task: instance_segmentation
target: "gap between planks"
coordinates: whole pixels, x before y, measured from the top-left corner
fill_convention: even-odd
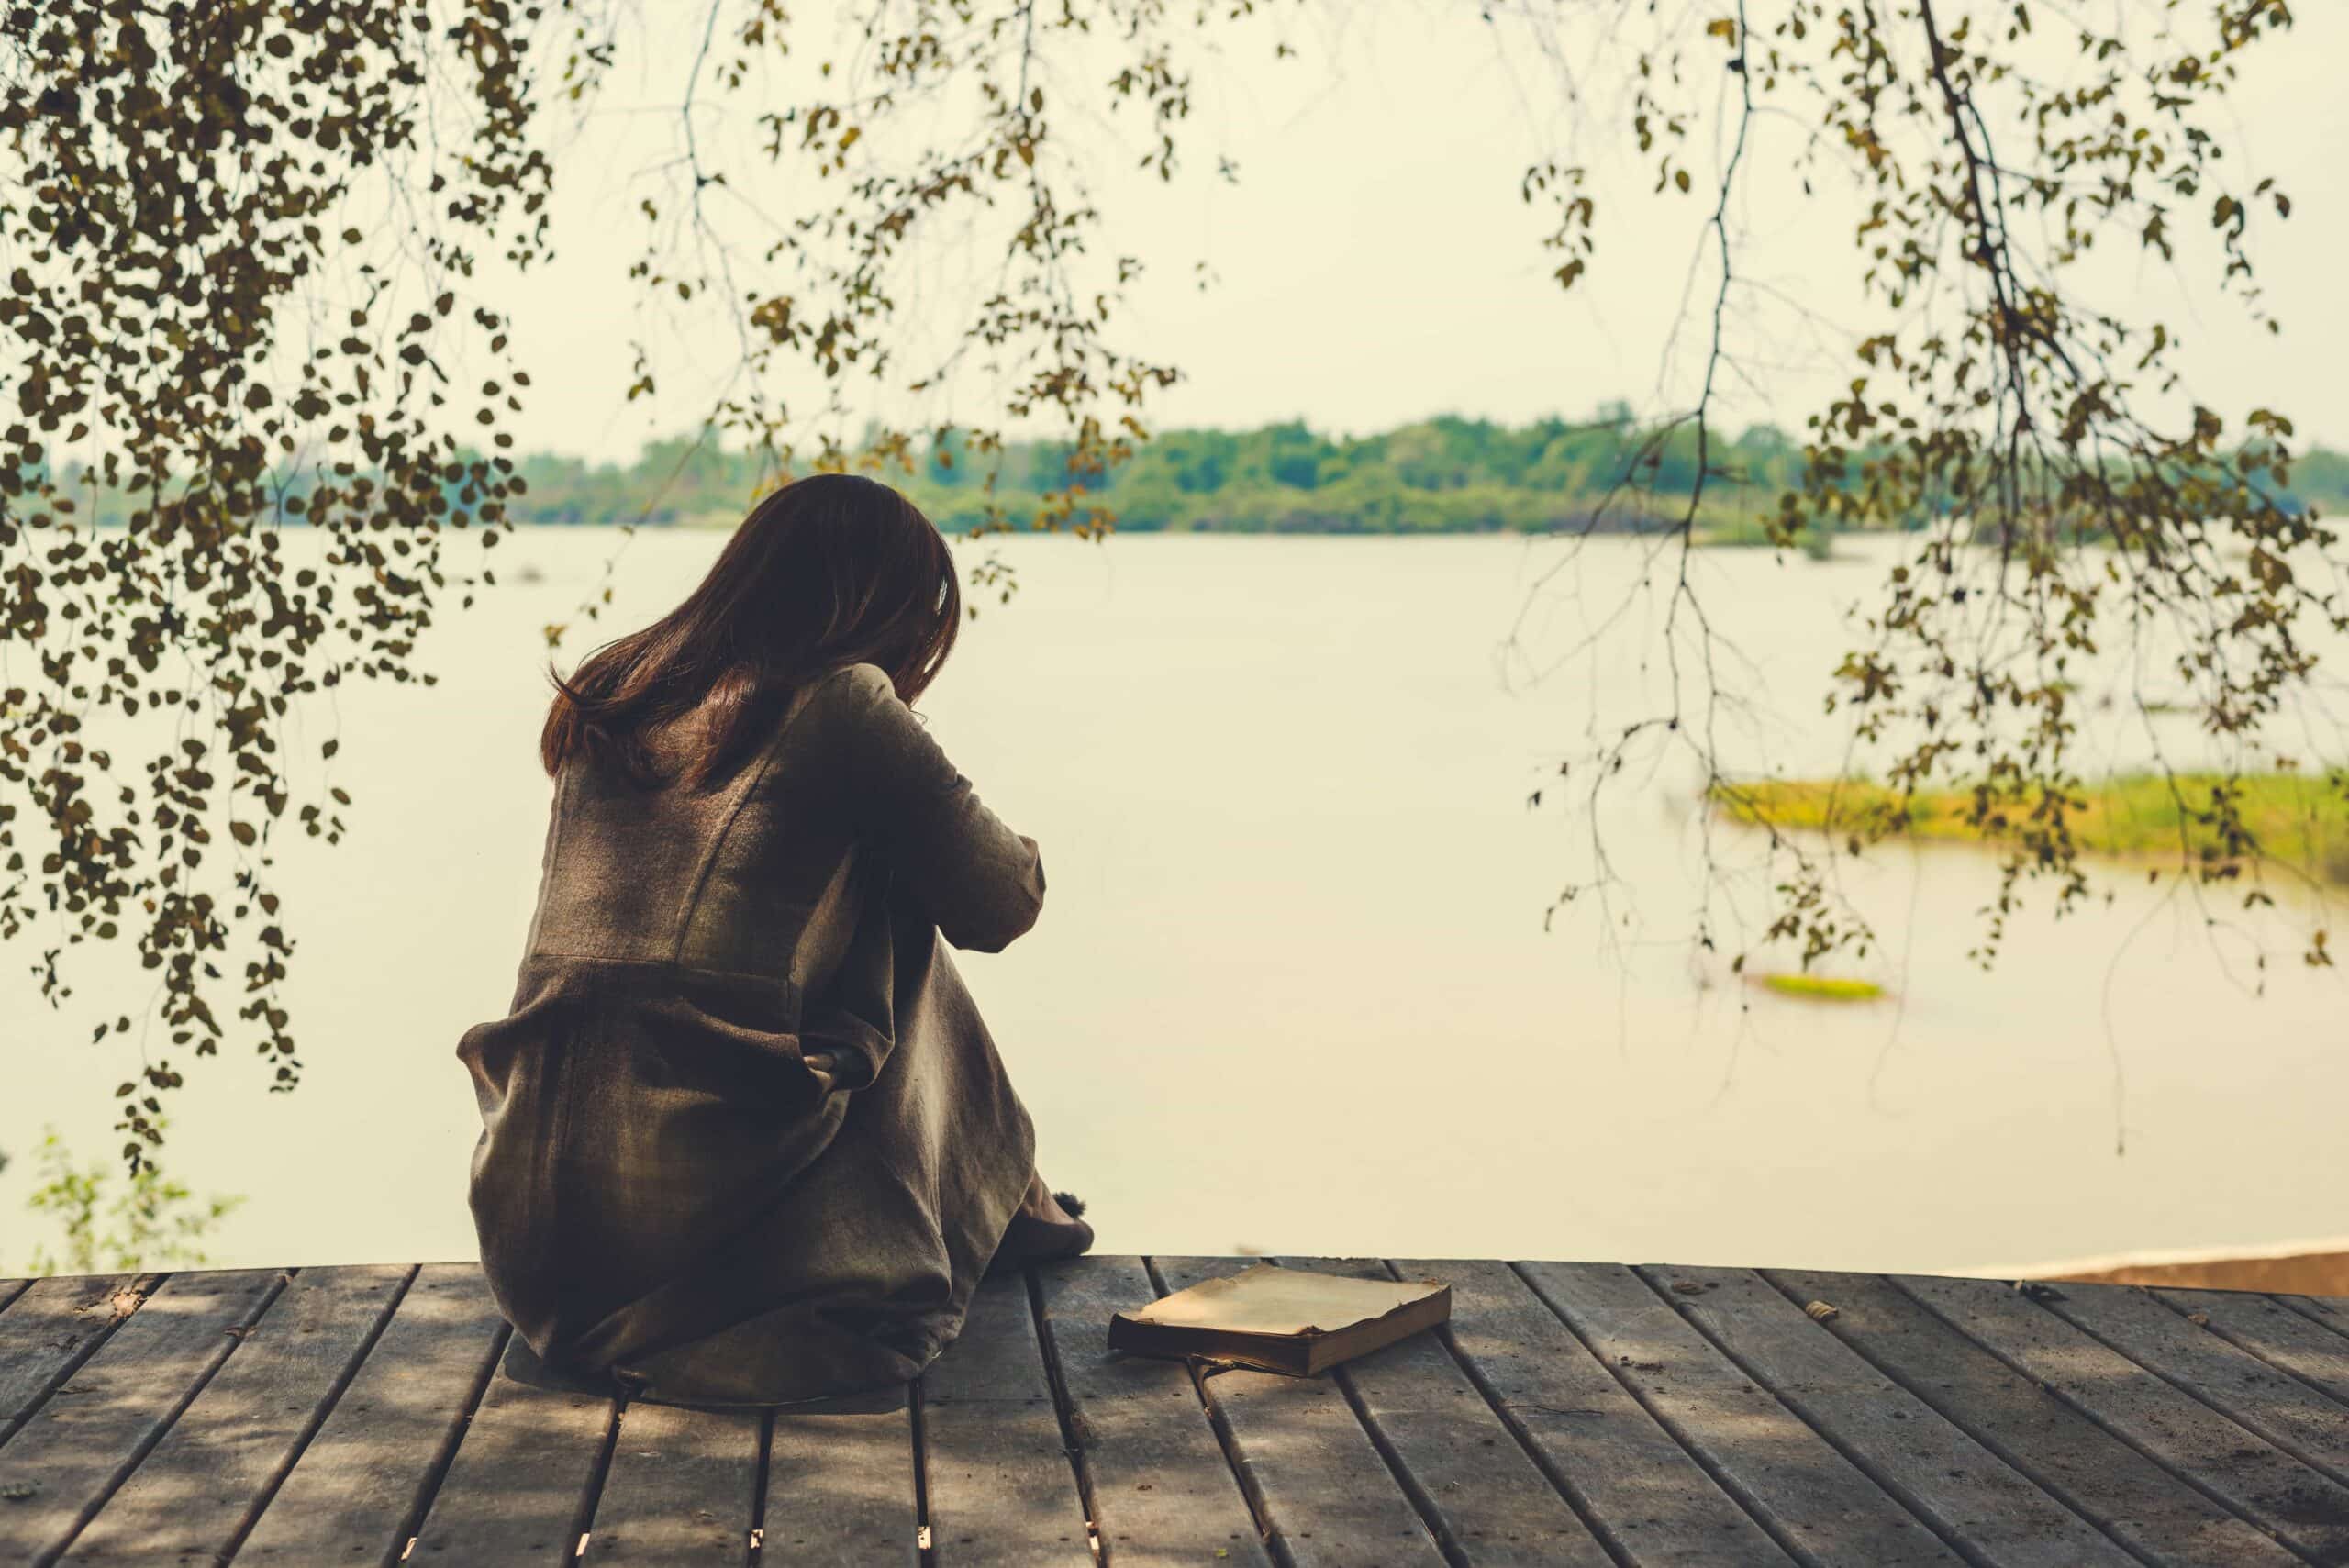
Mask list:
[[[1794,1562],[1807,1568],[1820,1568],[1816,1557],[1787,1534],[1778,1522],[1753,1504],[1725,1466],[1687,1440],[1672,1421],[1667,1420],[1650,1397],[1621,1368],[1609,1360],[1530,1278],[1522,1262],[1511,1261],[1505,1264],[1531,1297],[1547,1309],[1579,1346],[1611,1377],[1663,1432]]]
[[[274,1466],[263,1487],[250,1503],[219,1556],[221,1562],[232,1561],[259,1523],[267,1509],[375,1348],[420,1273],[421,1264],[410,1264],[358,1346],[343,1365],[294,1440],[280,1464]]]
[[[1617,1531],[1606,1523],[1561,1467],[1553,1462],[1516,1411],[1510,1408],[1483,1368],[1460,1349],[1448,1318],[1433,1330],[1448,1356],[1516,1442],[1531,1464],[1548,1481],[1560,1498],[1583,1524],[1597,1543],[1620,1568],[1637,1568],[1636,1562]],[[1397,1283],[1408,1279],[1394,1259],[1380,1259],[1379,1262]]]
[[[493,1334],[493,1343],[458,1419],[451,1425],[395,1539],[400,1548],[391,1562],[406,1562],[417,1544],[421,1529],[430,1511],[508,1348],[514,1331],[510,1325],[501,1325]]]
[[[1449,1568],[1470,1568],[1467,1554],[1439,1507],[1405,1462],[1392,1438],[1372,1413],[1346,1365],[1342,1363],[1329,1368],[1330,1376],[1374,1449]],[[1278,1258],[1272,1261],[1286,1268],[1294,1265]]]
[[[2221,1480],[2206,1479],[2135,1431],[2130,1419],[2098,1407],[2033,1371],[2023,1353],[1998,1341],[1999,1337],[1974,1330],[1900,1276],[1882,1275],[1883,1282],[1963,1340],[1983,1351],[2114,1441],[2129,1449],[2176,1484],[2274,1540],[2304,1562],[2323,1564],[2340,1560],[2334,1551],[2297,1532],[2282,1529]],[[2312,1483],[2329,1485],[2327,1479],[2232,1419],[2157,1377],[2153,1385],[2177,1393],[2237,1436],[2247,1448],[2272,1454],[2300,1472]],[[2026,1311],[2035,1312],[2094,1350],[2128,1362],[2128,1359],[2043,1306],[2027,1282],[2009,1282],[2013,1294],[2024,1302]],[[2091,1285],[2087,1289],[2128,1288]]]
[[[2032,1297],[2043,1309],[2153,1378],[2156,1378],[2338,1485],[2349,1485],[2349,1408],[2331,1391],[2301,1378],[2221,1334],[2208,1334],[2220,1351],[2183,1336],[2185,1330],[2200,1328],[2143,1286],[2124,1285],[2115,1295],[2089,1297],[2098,1307],[2089,1311],[2053,1305],[2073,1299],[2059,1292],[2051,1298]],[[2221,1381],[2254,1367],[2277,1378],[2301,1396],[2296,1401],[2277,1400],[2268,1411],[2259,1411],[2255,1402],[2221,1393]],[[2170,1354],[2130,1330],[2125,1304],[2141,1304],[2154,1318],[2156,1333],[2174,1325],[2183,1342]],[[2180,1353],[2189,1361],[2216,1354],[2213,1377],[2198,1378],[2169,1364]],[[2312,1434],[2305,1430],[2311,1400],[2316,1420],[2330,1417],[2331,1432]],[[2320,1441],[2342,1440],[2341,1456],[2321,1456],[2311,1437]]]
[[[1053,1325],[1045,1308],[1041,1283],[1035,1265],[1030,1264],[1022,1268],[1022,1277],[1064,1453],[1070,1464],[1086,1529],[1088,1550],[1096,1563],[1106,1566],[1107,1555],[1097,1508],[1097,1495],[1088,1454],[1078,1441],[1072,1415],[1072,1406]]]
[[[94,1496],[84,1501],[62,1534],[38,1553],[34,1561],[46,1565],[61,1558],[198,1398],[295,1277],[296,1270],[284,1269],[261,1294],[259,1303],[222,1330],[226,1342],[204,1360],[186,1387],[159,1416],[149,1418],[125,1457],[107,1474]],[[72,1368],[51,1380],[39,1403],[27,1410],[17,1429],[21,1430],[61,1388],[131,1320],[167,1280],[145,1294],[130,1310],[122,1314],[77,1357]],[[247,1277],[265,1271],[250,1271]]]
[[[172,1275],[167,1273],[128,1273],[117,1276],[125,1282],[112,1296],[117,1302],[126,1294],[132,1297],[129,1307],[122,1309],[46,1376],[40,1388],[24,1402],[12,1417],[0,1411],[0,1446],[12,1440],[90,1358],[95,1355]],[[15,1307],[17,1299],[29,1295],[41,1282],[27,1280],[8,1303]]]
[[[2291,1310],[2288,1305],[2269,1296],[2247,1296],[2245,1301],[2211,1301],[2231,1293],[2156,1288],[2150,1295],[2190,1323],[2210,1330],[2242,1351],[2337,1404],[2349,1405],[2349,1329],[2326,1332],[2328,1326]],[[2344,1370],[2338,1379],[2317,1376],[2266,1349],[2230,1326],[2239,1311],[2271,1309],[2291,1332],[2303,1336],[2305,1342],[2321,1344],[2324,1353],[2343,1358]],[[2221,1305],[2223,1316],[2215,1316],[2206,1308],[2210,1305]]]
[[[1861,1276],[1861,1331],[1829,1329],[1846,1349],[2143,1562],[2176,1564],[2177,1551],[2225,1552],[2227,1561],[2272,1562],[2300,1559],[2240,1509],[2182,1483],[2173,1472],[2015,1368],[1993,1350],[1937,1317],[1882,1276]],[[1824,1273],[1764,1269],[1755,1272],[1791,1304],[1804,1308],[1832,1296],[1831,1318],[1848,1318],[1853,1288]],[[1936,1383],[1932,1350],[1922,1351],[1896,1323],[1874,1323],[1868,1307],[1887,1296],[1897,1311],[1964,1358],[1980,1358],[1987,1372],[1939,1363]],[[2024,1410],[1996,1408],[2020,1399]],[[2094,1453],[2088,1439],[2110,1447]]]
[[[1235,1435],[1219,1403],[1207,1389],[1208,1377],[1197,1358],[1186,1358],[1186,1369],[1228,1466],[1246,1505],[1259,1540],[1276,1568],[1297,1568],[1285,1539],[1273,1529],[1261,1485],[1250,1468],[1241,1462]],[[1161,1299],[1171,1293],[1156,1257],[1146,1255],[1141,1259],[1153,1290]]]
[[[1727,1362],[1974,1568],[1994,1568],[2007,1551],[2061,1552],[2063,1562],[2143,1562],[2143,1557],[2098,1520],[2051,1492],[1897,1378],[1852,1349],[1753,1270],[1639,1265],[1630,1271]],[[1677,1273],[1708,1292],[1725,1285],[1776,1310],[1748,1314],[1731,1307],[1709,1315],[1696,1296],[1675,1300],[1687,1284],[1664,1279]],[[1848,1405],[1836,1414],[1829,1371],[1863,1373],[1883,1381],[1856,1412]],[[1898,1442],[1868,1442],[1864,1423],[1877,1413],[1910,1422],[1916,1433]],[[1781,1360],[1774,1377],[1767,1369],[1772,1328],[1778,1331]],[[2019,1532],[2031,1547],[2019,1546],[2013,1526],[2017,1509],[2033,1519]],[[1802,1357],[1815,1352],[1825,1361],[1809,1368],[1818,1384],[1804,1375]],[[1751,1323],[1742,1340],[1733,1329]]]

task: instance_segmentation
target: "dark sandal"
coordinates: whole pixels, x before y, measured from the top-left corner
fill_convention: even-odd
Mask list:
[[[1054,1192],[1052,1197],[1074,1222],[1067,1225],[1039,1220],[1023,1213],[1012,1216],[987,1272],[1075,1257],[1090,1251],[1096,1236],[1093,1228],[1079,1218],[1085,1205],[1073,1194]]]

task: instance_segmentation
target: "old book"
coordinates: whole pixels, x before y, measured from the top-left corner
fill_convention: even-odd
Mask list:
[[[1395,1282],[1341,1277],[1260,1263],[1234,1275],[1208,1280],[1132,1311],[1111,1316],[1108,1347],[1146,1355],[1202,1358],[1297,1375],[1309,1375],[1449,1319],[1452,1287],[1435,1280]]]

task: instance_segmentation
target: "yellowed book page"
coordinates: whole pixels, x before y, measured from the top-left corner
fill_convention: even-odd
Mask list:
[[[1235,1275],[1206,1281],[1122,1316],[1167,1328],[1206,1328],[1242,1333],[1302,1336],[1330,1333],[1378,1318],[1443,1289],[1442,1283],[1362,1280],[1261,1264]]]

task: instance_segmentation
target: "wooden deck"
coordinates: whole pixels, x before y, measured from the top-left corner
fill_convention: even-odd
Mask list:
[[[506,1330],[471,1265],[427,1264],[0,1282],[0,1563],[525,1563],[1091,1564],[2349,1564],[2349,1300],[1796,1272],[1497,1262],[1283,1260],[1294,1266],[1446,1277],[1455,1287],[1454,1322],[1312,1380],[1108,1355],[1108,1314],[1248,1260],[1096,1257],[986,1284],[960,1340],[906,1398],[854,1414],[707,1413],[541,1391],[505,1376]]]

